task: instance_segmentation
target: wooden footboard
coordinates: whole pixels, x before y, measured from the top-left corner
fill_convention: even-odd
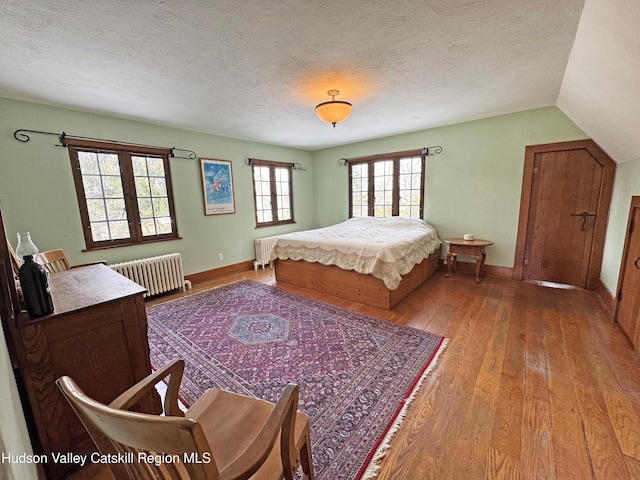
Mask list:
[[[388,290],[383,281],[370,275],[360,274],[354,271],[343,270],[338,267],[292,260],[275,260],[275,273],[277,282],[290,284],[342,298],[385,309],[390,310],[438,270],[440,257],[440,248],[422,262],[414,267],[412,271],[402,277],[402,282],[396,290]]]

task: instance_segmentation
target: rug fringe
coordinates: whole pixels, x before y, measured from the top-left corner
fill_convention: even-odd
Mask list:
[[[409,395],[393,423],[385,435],[384,439],[378,447],[360,480],[374,480],[378,475],[381,468],[380,463],[391,446],[391,440],[394,435],[401,427],[406,416],[409,406],[415,398],[425,378],[437,367],[439,359],[441,355],[447,347],[449,340],[448,338],[444,338],[438,350],[432,359],[429,365],[425,370]]]

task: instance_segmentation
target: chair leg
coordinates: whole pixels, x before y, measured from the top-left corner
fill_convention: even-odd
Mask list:
[[[305,441],[300,451],[300,458],[303,474],[302,480],[314,480],[315,478],[313,467],[311,450],[310,434],[308,428],[305,434]]]

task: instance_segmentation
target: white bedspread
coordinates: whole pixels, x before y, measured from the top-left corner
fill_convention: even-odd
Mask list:
[[[283,235],[278,238],[271,254],[271,260],[300,260],[327,265],[335,265],[345,270],[353,270],[362,274],[370,274],[382,280],[390,290],[396,289],[402,281],[401,276],[408,273],[438,248],[441,243],[434,228],[423,220],[397,217],[386,218],[366,217],[356,217],[336,225],[319,229],[297,232]]]

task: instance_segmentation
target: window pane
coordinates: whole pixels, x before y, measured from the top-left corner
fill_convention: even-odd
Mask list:
[[[136,176],[135,179],[136,193],[138,197],[147,197],[151,196],[151,190],[149,184],[149,178],[145,177]]]
[[[108,226],[106,222],[91,222],[90,226],[91,228],[92,237],[94,241],[98,241],[109,240],[110,238]]]
[[[102,176],[102,181],[103,191],[104,197],[109,198],[123,198],[124,196],[122,185],[122,181],[120,176]]]
[[[78,157],[80,165],[80,170],[82,174],[95,174],[93,175],[99,174],[98,164],[97,157],[97,153],[93,152],[79,152]]]
[[[132,164],[133,172],[135,176],[148,176],[147,169],[146,157],[132,156]]]
[[[274,168],[276,183],[277,221],[286,221],[291,219],[291,213],[289,207],[289,176],[290,172],[289,169],[283,168]]]
[[[290,167],[285,167],[258,165],[253,165],[253,171],[256,218],[257,224],[266,223],[290,222],[293,218],[291,183],[291,171]]]
[[[150,236],[157,235],[156,224],[155,220],[152,218],[144,218],[140,221],[143,236]]]
[[[103,221],[107,219],[106,212],[106,208],[103,199],[96,199],[94,200],[87,200],[87,206],[90,222]]]
[[[100,176],[87,175],[83,175],[82,177],[85,196],[87,198],[103,198],[102,184]]]
[[[114,175],[120,177],[120,167],[118,158],[116,154],[112,154],[98,153],[98,162],[99,166],[100,174],[105,175]]]
[[[86,210],[81,206],[81,216],[84,228],[92,233],[85,237],[88,248],[100,247],[102,243],[118,240],[114,245],[136,243],[150,239],[144,238],[152,235],[167,234],[177,237],[175,229],[175,220],[172,216],[173,202],[169,195],[171,189],[169,172],[165,165],[169,158],[161,155],[149,156],[128,151],[128,146],[122,145],[123,149],[117,152],[105,150],[100,150],[99,146],[85,149],[69,147],[76,185],[82,185],[82,190],[77,191],[79,202],[86,204]],[[142,225],[142,234],[136,229],[130,230],[129,225]],[[105,145],[105,149],[112,147]]]
[[[392,215],[393,165],[393,161],[388,160],[378,161],[373,163],[374,169],[374,216],[379,217],[388,217]]]
[[[153,157],[133,156],[132,161],[141,227],[143,237],[172,233],[172,225],[170,215],[170,208],[164,162],[162,158]],[[207,192],[207,196],[219,193],[217,192]],[[163,218],[169,217],[167,221]]]
[[[254,171],[254,180],[267,181],[269,180],[269,171],[268,167],[255,166],[253,167]]]
[[[130,235],[125,205],[122,181],[120,174],[120,163],[117,155],[112,153],[92,152],[78,152],[81,176],[91,231],[91,237],[93,241],[104,241],[125,238],[129,238]]]
[[[365,163],[366,164],[355,164],[350,166],[351,170],[352,211],[351,216],[368,216],[368,171],[369,165]]]
[[[153,210],[152,201],[150,198],[138,198],[138,206],[141,219],[142,218],[153,218],[154,214]]]
[[[162,217],[160,218],[156,218],[156,228],[159,234],[165,234],[172,233],[172,229],[171,218],[169,217]]]
[[[414,218],[420,218],[420,212],[421,190],[420,188],[422,175],[422,166],[421,157],[410,157],[400,159],[399,191],[400,199],[399,201],[401,209],[398,213],[402,216],[406,216]]]
[[[270,209],[268,210],[263,210],[258,212],[258,217],[262,220],[258,220],[263,223],[268,222],[272,222],[273,220],[273,216],[271,211]]]
[[[421,154],[414,156],[400,157],[377,160],[371,160],[349,165],[350,175],[349,185],[351,204],[350,216],[365,216],[371,214],[375,216],[390,216],[395,214],[419,219],[424,195],[422,190],[424,177],[423,166],[424,160]],[[369,210],[367,203],[373,197],[373,209]],[[372,178],[373,185],[369,185],[369,177]],[[372,172],[371,177],[367,173]]]
[[[129,238],[130,234],[127,221],[110,221],[108,222],[93,222],[90,224],[93,241],[103,241]]]
[[[169,217],[169,201],[165,198],[153,198],[153,209],[155,217]]]
[[[112,221],[108,222],[108,223],[111,234],[111,239],[127,239],[130,235],[129,227],[127,221]]]
[[[150,183],[151,195],[154,197],[166,197],[167,193],[166,182],[164,177],[158,178],[160,177],[150,178]],[[220,187],[219,191],[223,191]]]
[[[124,199],[105,199],[105,203],[107,215],[107,220],[119,220],[126,219],[126,212],[125,208]]]
[[[165,177],[164,163],[162,158],[152,157],[146,157],[148,170],[148,176]]]
[[[273,219],[273,215],[271,211],[271,189],[269,179],[269,168],[261,166],[253,166],[254,182],[255,201],[256,213],[256,218],[258,223],[271,222]]]

